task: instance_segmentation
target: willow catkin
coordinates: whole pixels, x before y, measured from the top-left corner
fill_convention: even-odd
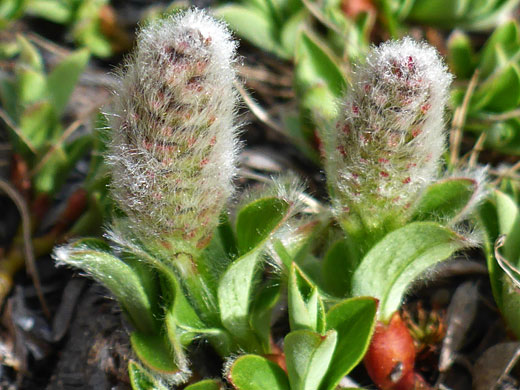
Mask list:
[[[440,159],[445,147],[445,128],[444,111],[452,78],[436,50],[425,43],[420,43],[408,38],[397,41],[391,41],[372,49],[367,57],[366,62],[356,68],[352,82],[352,89],[344,100],[340,116],[334,132],[330,135],[327,143],[326,170],[329,183],[332,189],[336,212],[340,220],[347,220],[354,215],[360,218],[365,225],[377,225],[379,221],[403,214],[420,191],[437,177]]]
[[[118,205],[127,215],[134,233],[142,239],[157,239],[164,242],[183,242],[200,249],[207,245],[224,205],[233,191],[232,180],[236,170],[235,166],[237,150],[237,127],[234,119],[237,97],[233,87],[236,44],[225,26],[198,9],[189,11],[153,22],[138,33],[136,51],[126,62],[121,72],[112,123],[113,133],[108,156],[112,175],[111,192]]]

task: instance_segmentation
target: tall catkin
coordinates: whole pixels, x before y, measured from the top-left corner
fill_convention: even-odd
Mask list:
[[[337,216],[344,225],[355,221],[369,230],[403,215],[422,189],[437,177],[440,158],[445,146],[445,127],[444,110],[452,77],[435,49],[425,43],[419,43],[408,37],[398,41],[391,41],[371,50],[365,62],[356,68],[352,82],[352,87],[343,103],[339,120],[326,142],[326,170]]]
[[[171,244],[177,243],[197,249],[205,247],[210,239],[224,205],[233,191],[232,179],[235,174],[237,147],[237,127],[234,119],[237,99],[233,86],[235,75],[233,68],[236,46],[226,26],[199,10],[192,10],[151,23],[138,33],[136,51],[126,62],[121,72],[112,124],[113,132],[108,158],[112,174],[111,193],[117,204],[127,214],[133,233],[144,241],[150,239]]]

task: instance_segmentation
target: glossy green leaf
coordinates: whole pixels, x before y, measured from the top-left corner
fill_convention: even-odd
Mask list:
[[[140,282],[139,278],[130,267],[118,258],[112,255],[110,249],[106,243],[97,239],[82,239],[68,245],[59,247],[55,250],[53,256],[60,263],[79,268],[109,289],[115,296],[118,301],[128,314],[129,318],[136,328],[143,331],[150,331],[156,329],[149,299]]]
[[[44,70],[43,66],[43,62],[41,57],[38,51],[34,45],[30,42],[22,35],[17,35],[17,42],[20,47],[20,57],[18,62],[20,65],[28,67],[33,70],[41,72]]]
[[[433,1],[416,0],[413,5],[408,16],[409,20],[441,26],[449,26],[456,23],[458,19],[462,17],[467,11],[470,4],[470,0],[460,0],[456,1],[452,0],[441,0]]]
[[[505,256],[515,262],[520,254],[520,247],[518,244],[520,241],[520,211],[518,206],[511,197],[500,191],[495,191],[494,196],[495,196],[499,230],[500,234],[504,234],[508,236],[505,244],[502,250]]]
[[[472,76],[475,69],[475,57],[469,37],[460,31],[454,31],[447,42],[448,52],[448,61],[450,68],[458,78],[465,79],[470,79]]]
[[[12,21],[22,16],[24,9],[27,0],[5,0],[0,3],[0,29],[4,28]]]
[[[494,74],[478,87],[471,101],[471,109],[474,111],[480,109],[495,112],[500,112],[514,109],[520,101],[520,69],[517,64],[511,64],[499,72]]]
[[[28,106],[24,111],[21,117],[19,125],[21,131],[24,135],[31,143],[35,148],[39,149],[56,139],[62,131],[61,125],[60,125],[54,109],[50,103],[46,101],[41,101]]]
[[[335,115],[335,105],[336,99],[342,95],[346,89],[346,82],[342,72],[338,66],[331,57],[317,41],[303,31],[296,49],[295,80],[296,86],[302,95],[302,102],[305,108],[321,115],[326,119],[332,119]]]
[[[324,377],[329,367],[335,348],[337,341],[337,332],[334,330],[330,330],[323,335],[306,330],[300,330],[289,333],[285,338],[284,347],[287,369],[291,386],[291,390],[316,390]]]
[[[170,302],[170,306],[166,309],[165,322],[170,338],[185,346],[189,345],[193,339],[202,335],[211,340],[214,347],[223,355],[227,355],[231,352],[232,346],[229,336],[225,331],[219,328],[212,328],[202,320],[183,290],[175,277],[170,275],[163,282],[163,291],[165,295],[165,299]]]
[[[293,263],[290,272],[288,286],[288,306],[290,325],[292,331],[303,329],[311,330],[320,333],[324,332],[325,324],[325,312],[324,305],[320,296],[317,286],[311,282],[295,263]]]
[[[128,366],[129,376],[131,385],[133,390],[167,390],[166,386],[161,383],[144,368],[136,362],[130,359]]]
[[[56,112],[59,116],[63,112],[67,104],[69,98],[81,74],[84,70],[88,62],[90,55],[87,49],[81,49],[69,55],[54,68],[47,78],[47,87],[50,98]]]
[[[481,220],[486,232],[486,239],[485,246],[490,280],[495,300],[508,326],[518,338],[520,335],[520,295],[512,280],[503,270],[495,257],[494,248],[495,242],[500,234],[506,234],[505,244],[499,249],[500,254],[506,259],[509,264],[520,270],[520,257],[518,245],[520,237],[520,209],[512,198],[508,195],[500,191],[495,190],[492,198],[483,204],[480,210]]]
[[[333,244],[327,252],[323,261],[323,272],[324,283],[323,288],[328,292],[339,297],[344,297],[350,292],[352,275],[360,260],[360,256],[359,249],[356,248],[356,242],[353,240],[348,240],[342,239]]]
[[[273,230],[275,230],[284,219],[289,208],[289,204],[284,200],[276,197],[266,197],[254,201],[248,204],[239,211],[236,224],[237,240],[238,247],[243,255],[254,248],[269,237]]]
[[[180,372],[174,361],[174,356],[168,341],[163,337],[153,334],[149,334],[138,332],[133,332],[130,337],[131,344],[133,349],[141,361],[149,368],[162,374],[167,374],[171,375]]]
[[[253,7],[232,4],[217,8],[214,12],[216,16],[225,20],[236,33],[241,37],[247,40],[256,46],[266,51],[271,52],[283,58],[288,58],[287,53],[282,49],[280,44],[277,39],[277,28],[269,13]]]
[[[83,0],[80,3],[74,16],[76,22],[73,27],[72,34],[76,40],[89,49],[93,55],[100,57],[109,57],[112,53],[112,45],[109,38],[104,34],[104,30],[101,19],[102,9],[108,2],[108,0]]]
[[[259,347],[252,331],[250,321],[250,314],[251,298],[253,294],[253,289],[255,285],[256,274],[262,259],[261,252],[257,250],[249,252],[235,261],[224,274],[219,282],[218,293],[218,300],[221,318],[223,324],[226,329],[243,344],[253,351]]]
[[[208,379],[207,380],[203,380],[190,385],[185,388],[184,390],[224,390],[225,388],[221,381],[218,380]]]
[[[479,67],[481,77],[485,79],[495,71],[502,64],[499,63],[514,55],[520,50],[520,37],[518,25],[516,21],[510,20],[497,28],[489,38],[481,51]]]
[[[258,355],[244,355],[235,360],[232,365],[229,372],[229,379],[233,386],[238,390],[291,390],[287,376],[283,370],[276,364]]]
[[[42,17],[56,23],[64,24],[70,21],[72,15],[73,7],[73,1],[43,0],[38,0],[36,1],[31,1],[28,3],[27,12],[32,15]]]
[[[272,312],[280,298],[281,292],[281,281],[279,275],[273,275],[259,287],[255,289],[257,291],[252,300],[250,311],[250,324],[258,336],[259,340],[262,344],[262,348],[266,351],[270,349],[271,324],[272,320]]]
[[[418,202],[414,207],[413,214],[413,219],[420,221],[433,220],[445,223],[458,218],[456,217],[461,215],[468,206],[478,190],[478,181],[468,178],[448,178],[434,183],[427,187]]]
[[[239,256],[239,252],[235,234],[232,227],[231,223],[227,214],[223,214],[220,218],[220,222],[217,228],[216,233],[226,253],[229,258],[234,258]]]
[[[40,168],[34,178],[34,188],[36,192],[41,193],[54,194],[58,192],[69,176],[70,170],[74,167],[78,160],[91,150],[93,140],[89,133],[76,139],[64,147],[57,144],[51,146],[52,149],[45,151],[49,153],[46,163]]]
[[[47,93],[45,76],[39,71],[29,68],[20,67],[16,73],[18,103],[22,105],[33,103],[43,98]]]
[[[367,253],[354,273],[352,280],[352,296],[371,296],[380,300],[380,309],[379,316],[381,320],[387,320],[398,309],[405,293],[410,284],[431,266],[450,257],[453,253],[471,244],[451,230],[432,222],[414,222],[388,234]]]
[[[306,18],[308,17],[308,12],[305,10],[301,10],[301,11],[291,16],[284,24],[281,30],[280,39],[281,37],[281,44],[286,52],[290,57],[294,56],[296,46],[301,32],[304,26]]]
[[[334,329],[337,333],[337,344],[328,370],[319,388],[321,390],[331,390],[335,389],[341,379],[351,371],[362,359],[370,343],[371,336],[375,325],[377,308],[377,301],[372,298],[361,297],[348,299],[332,307],[327,314],[326,319],[327,329]]]

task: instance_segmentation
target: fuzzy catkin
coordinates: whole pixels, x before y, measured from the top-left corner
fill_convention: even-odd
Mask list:
[[[113,131],[108,157],[112,175],[111,193],[117,204],[127,214],[133,232],[144,240],[151,238],[165,242],[182,242],[198,249],[205,247],[210,239],[224,205],[233,191],[232,180],[236,170],[237,140],[237,127],[234,119],[237,99],[233,84],[236,75],[233,68],[236,46],[226,26],[199,10],[190,10],[152,23],[138,33],[136,51],[126,62],[121,72],[112,122]]]
[[[408,38],[397,41],[391,41],[371,49],[365,62],[357,67],[353,76],[352,87],[343,103],[335,131],[329,135],[326,152],[326,171],[333,194],[335,209],[340,221],[349,219],[353,216],[360,218],[363,224],[368,227],[404,214],[420,191],[437,177],[440,159],[445,147],[444,111],[452,78],[436,50],[425,43],[420,43]]]

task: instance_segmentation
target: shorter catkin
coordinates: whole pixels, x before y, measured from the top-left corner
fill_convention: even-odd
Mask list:
[[[436,50],[425,43],[420,43],[408,38],[397,41],[391,41],[371,50],[365,63],[356,67],[352,82],[352,87],[343,103],[335,131],[328,135],[326,146],[326,170],[336,212],[340,221],[358,218],[369,229],[400,215],[404,215],[419,192],[437,177],[441,155],[445,147],[445,130],[444,111],[452,78]]]
[[[177,242],[198,249],[205,247],[209,241],[223,207],[232,193],[238,142],[235,115],[237,96],[233,87],[236,44],[225,26],[200,10],[191,10],[151,23],[138,33],[136,51],[126,62],[121,72],[112,122],[113,131],[108,156],[112,176],[111,193],[117,204],[127,216],[133,232],[144,242],[149,239],[158,240],[165,245]]]

